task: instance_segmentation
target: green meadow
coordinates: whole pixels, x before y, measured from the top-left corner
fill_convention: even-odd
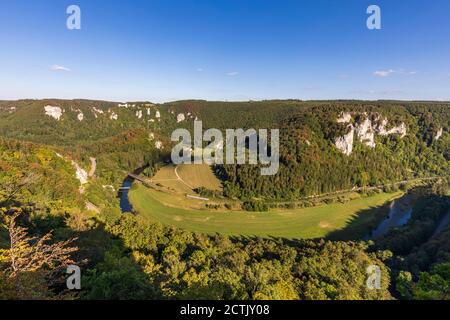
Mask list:
[[[138,182],[129,195],[133,208],[141,215],[153,221],[158,221],[167,226],[174,226],[188,230],[210,234],[221,234],[235,236],[281,237],[289,239],[307,239],[325,237],[331,233],[343,229],[352,222],[352,230],[362,227],[372,220],[371,215],[357,216],[362,212],[376,213],[373,211],[379,209],[401,195],[400,192],[387,194],[383,193],[369,197],[359,198],[344,204],[331,204],[308,208],[288,210],[272,210],[268,212],[222,211],[215,211],[204,209],[188,209],[190,199],[185,199],[181,204],[179,198],[174,198],[173,204],[169,203],[171,196],[163,192],[147,188]]]

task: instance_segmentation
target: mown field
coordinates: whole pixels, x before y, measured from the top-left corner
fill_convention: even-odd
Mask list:
[[[356,230],[359,225],[364,226],[372,217],[366,214],[357,219],[360,213],[366,213],[375,208],[379,208],[400,196],[400,192],[388,194],[383,193],[369,197],[356,199],[344,204],[332,204],[309,208],[286,210],[275,210],[260,213],[239,211],[214,211],[203,209],[187,209],[191,200],[178,198],[166,193],[147,188],[138,183],[134,189],[130,192],[129,197],[134,209],[143,216],[154,221],[158,221],[166,225],[179,227],[187,230],[201,232],[209,234],[221,234],[239,236],[282,237],[289,239],[305,239],[325,237],[331,233],[345,228],[348,224],[352,223],[352,230]]]
[[[194,193],[193,189],[201,187],[204,187],[210,190],[221,191],[222,187],[220,180],[213,174],[211,167],[205,164],[199,165],[180,165],[176,166],[172,165],[168,165],[161,168],[151,180],[151,181],[169,189],[175,193],[186,194],[184,193],[192,194]]]

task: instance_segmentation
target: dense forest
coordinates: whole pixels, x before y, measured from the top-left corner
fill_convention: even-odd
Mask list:
[[[93,101],[28,100],[0,102],[0,299],[334,299],[450,299],[450,231],[448,227],[435,233],[450,207],[448,175],[450,163],[449,104],[425,102],[379,102],[337,101],[322,102],[278,101],[235,103],[197,101],[183,101],[160,105],[136,102],[125,108],[109,102]],[[196,233],[165,226],[137,215],[121,214],[116,191],[128,172],[165,161],[170,151],[170,132],[178,126],[191,129],[194,117],[203,120],[205,127],[225,128],[281,128],[281,164],[279,174],[272,177],[261,177],[255,166],[218,166],[215,171],[224,180],[224,196],[242,199],[251,206],[253,199],[278,200],[295,200],[305,196],[358,187],[374,186],[421,177],[442,177],[412,191],[417,199],[410,222],[373,241],[365,241],[359,238],[298,240],[233,237]],[[381,116],[388,118],[391,128],[406,124],[407,135],[375,135],[375,149],[356,139],[351,155],[343,154],[335,145],[335,139],[347,133],[349,124],[335,121],[347,112],[352,114],[351,124],[356,127],[366,118]],[[72,262],[82,267],[82,291],[73,292],[65,289],[65,267]],[[382,274],[381,290],[371,290],[366,286],[367,268],[372,265],[380,266]],[[80,167],[88,171],[92,156],[96,159],[96,171],[84,184],[76,177]],[[45,114],[44,106],[59,106],[61,113],[54,116]],[[177,115],[181,112],[189,119],[177,124]]]

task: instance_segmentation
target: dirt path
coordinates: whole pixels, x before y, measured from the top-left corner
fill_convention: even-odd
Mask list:
[[[326,196],[335,195],[352,192],[356,192],[365,190],[369,191],[389,186],[393,186],[410,183],[410,182],[429,181],[447,177],[449,176],[445,176],[441,177],[429,177],[419,178],[392,183],[388,184],[369,187],[360,187],[351,189],[334,191],[335,192],[326,193],[317,195],[313,195],[302,198],[303,199],[310,199],[322,197]]]
[[[177,169],[178,171],[178,166],[176,166],[174,172],[175,170],[175,175],[177,176],[178,180],[179,180],[189,188],[192,189],[196,189],[190,185],[183,180],[179,175]]]
[[[91,164],[91,168],[89,173],[88,175],[89,177],[93,177],[96,171],[97,166],[96,159],[92,157],[90,157]]]

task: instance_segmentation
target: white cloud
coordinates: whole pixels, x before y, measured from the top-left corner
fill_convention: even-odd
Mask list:
[[[228,74],[226,75],[231,77],[239,75],[239,73],[235,71],[233,72],[226,73]]]
[[[71,69],[68,68],[60,65],[54,65],[49,68],[53,71],[62,72],[60,71],[65,72],[71,72]]]
[[[394,74],[405,75],[415,75],[419,72],[417,71],[409,71],[404,69],[392,70],[394,69],[390,69],[386,70],[382,70],[376,71],[374,72],[374,76],[381,77],[388,77]]]
[[[392,69],[388,69],[390,70],[384,70],[376,71],[374,72],[374,76],[381,77],[388,77],[396,72]]]

